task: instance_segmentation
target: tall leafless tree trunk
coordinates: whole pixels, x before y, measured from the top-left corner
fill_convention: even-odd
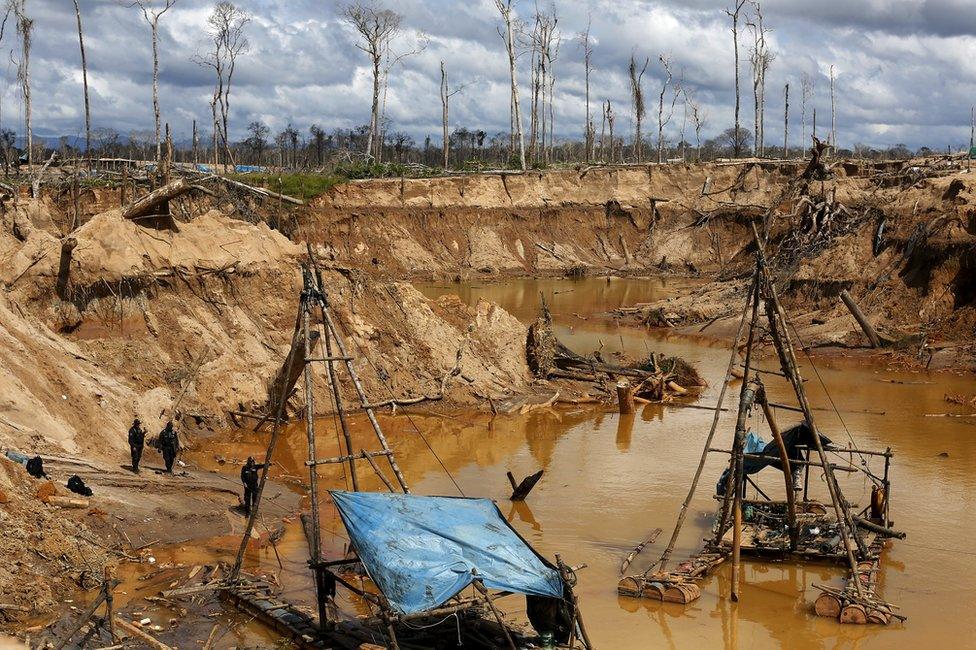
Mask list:
[[[379,122],[380,127],[379,134],[379,139],[381,143],[385,142],[386,122],[386,111],[390,72],[405,59],[420,53],[424,51],[429,43],[428,37],[422,33],[417,33],[417,45],[414,49],[399,53],[393,52],[390,41],[388,39],[384,52],[384,63],[382,77],[382,97]],[[377,162],[382,162],[383,149],[381,144],[378,152],[379,156]]]
[[[28,167],[33,175],[32,167],[33,163],[32,113],[30,75],[30,53],[34,21],[26,14],[26,0],[11,0],[10,8],[14,13],[17,25],[17,31],[20,36],[22,48],[21,59],[18,66],[18,78],[21,83],[24,108],[26,142]]]
[[[138,7],[142,12],[144,18],[151,28],[153,64],[152,85],[152,96],[154,116],[156,155],[157,160],[161,159],[162,151],[160,109],[158,95],[158,71],[159,67],[158,44],[158,24],[160,19],[170,8],[176,4],[177,0],[164,0],[162,7],[156,10],[151,0],[136,0],[129,7]]]
[[[513,139],[517,142],[520,167],[524,172],[527,167],[521,117],[517,77],[515,37],[514,32],[515,28],[512,7],[514,0],[495,0],[495,4],[501,14],[505,27],[505,42],[509,62],[512,100],[512,120],[514,127]]]
[[[785,83],[784,102],[784,136],[783,157],[787,159],[789,158],[788,138],[789,128],[789,83]]]
[[[835,101],[834,86],[834,67],[832,64],[829,69],[830,81],[831,116],[831,126],[830,145],[835,152],[837,148],[836,139]]]
[[[589,14],[586,29],[578,34],[578,40],[583,51],[585,96],[584,152],[585,160],[592,160],[595,136],[595,129],[591,115],[590,102],[590,77],[592,70],[591,60],[593,52],[590,36],[591,22],[592,18]]]
[[[738,31],[738,22],[741,11],[747,0],[734,0],[734,10],[725,10],[732,20],[732,26],[734,53],[735,102],[734,109],[734,156],[739,157],[741,153],[740,122],[740,91],[739,68]]]
[[[461,92],[469,84],[464,84],[453,89],[449,87],[447,74],[444,61],[440,61],[441,81],[440,92],[442,104],[442,122],[443,144],[443,165],[444,169],[449,169],[449,106],[450,98]]]
[[[399,33],[402,22],[402,16],[392,10],[384,9],[378,5],[363,3],[357,3],[344,7],[342,16],[352,25],[361,37],[361,42],[355,46],[370,56],[372,72],[372,97],[370,126],[365,153],[376,161],[381,157],[382,143],[380,132],[380,89],[382,61],[392,39]]]
[[[692,113],[691,117],[695,127],[696,141],[696,158],[697,162],[701,162],[701,132],[707,120],[707,115],[692,94],[688,99]]]
[[[807,73],[801,74],[801,153],[806,150],[806,113],[808,102],[812,99],[814,91],[813,82]]]
[[[659,96],[658,126],[657,143],[657,162],[660,164],[664,162],[664,141],[663,132],[664,128],[670,121],[673,115],[675,105],[680,92],[681,81],[680,78],[676,85],[673,81],[673,72],[671,66],[670,58],[660,54],[659,60],[664,70],[665,78]],[[672,89],[672,99],[669,110],[665,116],[665,96],[670,86]]]
[[[600,160],[606,162],[606,143],[605,139],[606,133],[607,111],[608,100],[606,104],[601,104],[602,119],[601,124],[601,132],[599,150],[600,148],[599,157]]]
[[[82,23],[79,0],[74,0],[74,7],[75,7],[81,59],[83,78],[85,113],[86,141],[86,156],[91,157],[91,123],[87,68],[86,54],[84,45]]]
[[[615,161],[614,127],[615,117],[610,100],[607,100],[606,107],[607,120],[609,131],[610,159],[611,164]]]
[[[643,156],[642,125],[642,121],[646,111],[642,87],[642,77],[649,63],[649,58],[645,58],[643,66],[638,70],[637,61],[632,53],[628,69],[630,79],[632,104],[635,123],[634,152],[637,163],[641,163]]]
[[[750,57],[752,68],[755,115],[754,132],[754,156],[764,156],[764,128],[765,84],[766,74],[775,55],[769,51],[766,36],[771,30],[765,27],[761,4],[755,0],[751,3],[754,7],[755,17],[747,23],[753,37],[753,44],[750,51]]]
[[[221,1],[216,4],[208,19],[208,31],[214,44],[212,50],[204,56],[194,56],[192,60],[198,64],[213,69],[215,76],[214,90],[211,101],[211,106],[214,131],[214,164],[219,164],[217,141],[222,145],[225,163],[233,165],[235,161],[230,144],[229,131],[230,95],[238,56],[246,52],[249,44],[244,32],[246,26],[250,21],[250,17],[245,11],[226,1]]]

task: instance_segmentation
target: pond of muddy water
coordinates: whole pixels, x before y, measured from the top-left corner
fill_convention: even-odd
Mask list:
[[[973,377],[894,370],[860,360],[834,357],[801,363],[814,406],[830,406],[818,374],[843,417],[818,410],[820,429],[839,443],[848,442],[846,428],[862,448],[893,449],[892,519],[909,537],[885,551],[879,591],[910,619],[887,627],[847,626],[812,615],[816,584],[842,585],[844,569],[825,564],[745,562],[740,603],[731,603],[728,565],[704,582],[702,598],[686,606],[618,597],[616,587],[621,559],[656,526],[666,531],[636,559],[632,568],[641,570],[660,555],[693,475],[713,412],[648,404],[634,416],[622,416],[609,409],[562,408],[506,417],[413,415],[382,416],[382,422],[413,493],[457,495],[441,461],[467,495],[493,498],[522,535],[548,558],[558,552],[570,564],[586,563],[577,588],[589,632],[597,648],[694,647],[937,647],[976,644],[976,623],[971,612],[976,589],[976,520],[969,507],[976,490],[976,418],[924,417],[928,414],[972,412],[945,402],[944,394],[976,392]],[[417,286],[430,297],[456,292],[463,300],[492,299],[526,322],[536,315],[540,292],[546,296],[562,341],[579,352],[623,350],[634,357],[652,351],[684,356],[711,382],[698,403],[713,405],[728,358],[727,346],[620,326],[598,315],[620,305],[659,298],[690,284],[688,280],[590,278],[581,280],[511,280],[500,283]],[[269,548],[249,554],[249,568],[278,571],[290,599],[311,604],[313,597],[306,567],[307,549],[297,521],[278,545],[283,571]],[[676,559],[693,552],[708,533],[715,504],[710,495],[727,458],[712,454],[675,553]],[[231,459],[262,455],[267,436],[237,432],[214,439],[195,462],[212,469],[215,454]],[[287,434],[276,455],[275,478],[304,477],[305,435],[298,427]],[[547,471],[525,504],[510,504],[506,470],[520,477],[541,469]],[[323,507],[324,542],[331,557],[342,553],[346,539],[333,508]],[[332,417],[319,421],[320,457],[339,454]],[[847,499],[863,506],[871,488],[862,478],[841,477]],[[782,476],[768,469],[758,475],[759,484],[772,496],[782,494]],[[770,375],[766,386],[774,401],[793,401],[785,381]],[[735,415],[723,414],[715,446],[730,447]],[[354,445],[375,448],[372,434],[362,418],[355,418]],[[231,557],[227,544],[215,543],[194,552],[199,558]],[[325,486],[345,486],[346,478],[335,468],[323,474]],[[811,472],[811,494],[827,500],[824,482]],[[361,471],[366,489],[383,489],[366,467]],[[525,600],[511,598],[507,612],[520,616]],[[251,626],[246,636],[251,642],[271,639]],[[796,421],[795,413],[779,412],[782,428]],[[766,423],[757,418],[749,424],[768,439]],[[227,464],[223,470],[235,477],[239,466]]]

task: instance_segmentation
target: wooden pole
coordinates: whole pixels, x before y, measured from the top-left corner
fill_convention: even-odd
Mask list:
[[[272,431],[265,457],[265,461],[253,507],[243,534],[234,565],[228,577],[229,582],[236,580],[239,576],[244,556],[259,509],[264,487],[266,483],[273,456],[282,426],[282,418],[288,395],[282,395],[278,401],[274,419]],[[292,349],[294,349],[302,329],[302,314],[305,310],[303,297],[292,338]],[[295,362],[293,355],[289,355],[289,359],[285,374],[291,374],[290,364]]]
[[[322,579],[320,530],[319,523],[318,491],[317,487],[318,477],[317,465],[313,463],[309,468],[309,485],[312,529],[311,546],[311,560],[314,566],[316,594],[320,630],[325,630],[328,623],[328,618]],[[308,448],[308,457],[313,460],[316,456],[314,420],[314,403],[312,367],[308,360],[311,356],[309,314],[309,306],[306,300],[303,300],[302,318],[303,322],[304,356],[303,370],[304,376],[306,407],[306,429]],[[304,271],[306,291],[311,288],[311,272],[306,267]]]
[[[753,296],[753,312],[745,354],[744,369],[735,431],[733,484],[734,494],[734,503],[733,507],[734,517],[732,556],[732,578],[731,597],[734,603],[739,600],[740,564],[742,517],[742,501],[744,486],[744,461],[743,457],[746,432],[746,419],[751,409],[755,394],[750,383],[752,352],[755,341],[759,308],[759,282],[754,285]],[[759,275],[759,267],[757,263],[756,273],[757,279]],[[722,522],[718,529],[722,530]],[[729,495],[726,491],[726,501]]]
[[[881,342],[875,330],[864,314],[846,289],[841,292],[840,297],[860,326],[862,330],[867,337],[872,348],[877,348],[881,347]]]
[[[626,381],[620,381],[616,386],[620,414],[632,414],[635,412],[634,393],[633,385]]]
[[[860,551],[863,543],[853,528],[853,523],[846,502],[842,500],[833,470],[827,460],[799,373],[785,316],[777,295],[775,285],[766,272],[763,245],[754,221],[750,223],[757,249],[756,254],[760,270],[765,279],[767,293],[767,314],[774,344],[779,354],[784,373],[788,375],[799,403],[804,412],[804,416],[816,449],[822,463],[828,489],[837,519],[840,535],[844,544],[852,574],[857,575],[857,561],[851,541],[853,535]],[[864,598],[864,591],[859,579],[854,581],[858,597]]]
[[[371,407],[358,376],[346,350],[345,346],[329,312],[327,298],[323,291],[323,318],[327,329],[334,337],[341,356],[346,358],[344,362],[355,387],[361,403],[374,430],[384,450],[390,450],[388,442]],[[410,493],[405,479],[395,459],[392,454],[387,457],[396,478],[404,493]]]
[[[505,623],[501,615],[490,598],[487,590],[482,583],[480,576],[471,583],[482,595],[487,605],[499,624],[506,640],[508,647],[512,650],[518,650]]]
[[[114,620],[113,604],[114,600],[114,586],[111,568],[107,565],[104,570],[104,589],[106,605],[106,620],[111,642],[115,644],[116,638]]]
[[[764,387],[759,379],[760,386],[757,392],[757,400],[761,405],[770,429],[778,448],[785,482],[789,530],[791,551],[795,551],[798,543],[798,531],[796,523],[796,513],[795,494],[792,471],[788,453],[774,414],[768,403]]]
[[[338,378],[334,365],[331,336],[326,327],[325,334],[325,345],[329,382],[333,397],[336,411],[339,420],[346,451],[349,456],[348,464],[353,490],[359,492],[358,478],[352,446],[351,436],[341,395]],[[324,323],[324,302],[320,299],[318,303]]]
[[[714,411],[714,415],[710,430],[705,442],[696,472],[688,493],[681,507],[675,526],[668,544],[656,566],[659,571],[665,571],[669,559],[675,545],[704,468],[712,441],[715,433],[723,410],[722,406],[732,374],[738,358],[738,346],[743,334],[749,309],[752,301],[747,297],[743,309],[736,335],[732,345],[732,351]],[[752,294],[758,281],[758,275],[753,280]],[[647,570],[650,572],[654,565]]]

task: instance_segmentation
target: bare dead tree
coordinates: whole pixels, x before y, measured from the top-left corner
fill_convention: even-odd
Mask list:
[[[772,31],[764,25],[764,19],[760,2],[753,0],[754,18],[748,21],[747,25],[753,37],[753,44],[750,50],[750,60],[752,67],[754,103],[754,156],[764,156],[764,128],[765,84],[766,74],[775,55],[769,51],[766,35]]]
[[[801,75],[801,148],[805,150],[806,144],[806,112],[808,102],[812,100],[814,93],[814,87],[812,79],[806,72]]]
[[[215,76],[214,90],[211,101],[213,128],[214,165],[220,164],[218,152],[218,139],[223,149],[225,162],[233,165],[235,161],[230,145],[229,132],[230,94],[238,57],[249,49],[249,43],[244,33],[245,28],[250,21],[250,16],[242,9],[227,1],[221,1],[216,4],[208,19],[208,29],[212,42],[212,50],[203,56],[196,56],[192,59],[200,65],[211,68]]]
[[[606,161],[606,143],[605,139],[606,135],[607,113],[607,109],[609,104],[609,99],[605,104],[601,103],[601,110],[602,116],[600,141],[599,150],[600,148],[599,159],[602,161]]]
[[[614,134],[613,136],[614,129],[615,117],[610,100],[607,100],[606,105],[606,116],[609,129],[610,161],[611,163],[615,161],[614,142]]]
[[[152,94],[155,130],[156,157],[158,161],[162,155],[161,122],[158,95],[158,70],[159,66],[158,45],[158,27],[159,21],[164,14],[176,4],[177,0],[163,0],[162,5],[158,7],[150,0],[135,0],[128,7],[138,7],[151,30],[153,64],[152,87]]]
[[[830,89],[831,111],[831,128],[830,141],[831,149],[835,151],[837,147],[836,142],[836,131],[835,108],[834,79],[834,67],[832,64],[829,69]]]
[[[526,170],[526,160],[517,80],[517,70],[516,63],[517,55],[515,43],[515,17],[512,12],[512,7],[515,0],[495,0],[495,4],[501,15],[505,29],[503,38],[505,42],[509,61],[511,88],[511,115],[513,126],[513,145],[517,142],[520,167],[523,171]]]
[[[784,136],[783,157],[787,159],[789,158],[788,140],[789,126],[789,83],[785,83],[784,100]]]
[[[382,162],[383,149],[382,144],[386,139],[386,109],[390,72],[405,59],[423,52],[429,44],[429,37],[419,30],[416,35],[416,44],[413,48],[400,53],[393,52],[391,39],[387,41],[384,53],[384,63],[382,75],[382,99],[379,123],[380,127],[380,135],[379,139],[380,145],[378,152],[377,162]]]
[[[695,128],[696,142],[696,158],[697,162],[701,162],[701,132],[707,120],[707,112],[701,106],[693,95],[689,95],[688,102],[691,109],[691,117]]]
[[[738,31],[738,21],[742,10],[747,0],[734,0],[734,10],[725,10],[732,20],[732,26],[734,53],[735,102],[734,109],[734,156],[739,157],[741,153],[740,122],[740,91],[739,68]]]
[[[452,89],[449,87],[447,74],[444,61],[440,61],[441,81],[440,90],[442,105],[443,153],[443,165],[444,169],[449,169],[449,106],[450,98],[464,90],[470,84],[464,84]]]
[[[677,100],[681,92],[681,78],[676,83],[673,78],[673,73],[670,56],[659,55],[659,60],[664,70],[665,78],[659,96],[657,147],[657,160],[659,164],[664,163],[664,142],[663,131],[672,118]],[[665,97],[670,87],[672,95],[669,109],[665,112]]]
[[[558,58],[561,40],[561,35],[556,27],[558,20],[554,3],[551,10],[552,23],[553,27],[549,43],[544,52],[548,73],[548,148],[543,145],[545,163],[549,163],[552,158],[554,146],[554,89],[556,77],[555,70],[555,63]]]
[[[379,159],[382,148],[382,141],[380,137],[380,94],[381,68],[384,56],[388,49],[390,41],[400,32],[402,21],[402,16],[373,2],[359,2],[343,7],[342,17],[352,25],[362,39],[355,45],[369,56],[372,68],[373,85],[370,126],[365,153],[374,159]]]
[[[14,14],[18,34],[21,40],[21,58],[19,62],[17,75],[21,85],[24,108],[25,128],[28,168],[32,170],[33,160],[32,113],[30,75],[30,54],[34,21],[26,14],[26,0],[10,0],[7,11]]]
[[[531,55],[531,73],[532,95],[530,117],[530,134],[529,151],[533,161],[541,159],[548,162],[550,154],[553,111],[552,100],[554,81],[554,63],[558,55],[560,36],[557,28],[558,16],[554,5],[543,11],[536,5],[532,32],[528,35],[528,44]]]
[[[645,58],[643,66],[638,70],[637,61],[632,53],[628,69],[631,87],[631,94],[633,111],[635,122],[635,128],[634,149],[637,164],[642,162],[643,147],[642,136],[642,121],[646,111],[642,86],[642,78],[649,63],[649,58]]]
[[[91,156],[91,123],[87,68],[86,54],[84,45],[82,23],[79,0],[73,0],[75,9],[79,41],[83,78],[85,113],[86,143],[86,156]]]
[[[592,15],[588,15],[588,20],[585,30],[576,35],[579,45],[583,52],[584,69],[585,103],[584,142],[585,159],[589,162],[593,157],[593,152],[595,136],[595,129],[591,115],[590,104],[590,77],[592,70],[591,60],[593,52],[593,48],[590,37]]]

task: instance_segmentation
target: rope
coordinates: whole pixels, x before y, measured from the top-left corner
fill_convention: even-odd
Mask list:
[[[787,314],[786,316],[784,326],[791,327],[801,348],[806,358],[814,372],[830,404],[842,425],[854,449],[860,458],[862,467],[866,470],[868,469],[868,463],[866,458],[860,451],[840,411],[834,401],[806,345],[803,341],[795,325]]]

